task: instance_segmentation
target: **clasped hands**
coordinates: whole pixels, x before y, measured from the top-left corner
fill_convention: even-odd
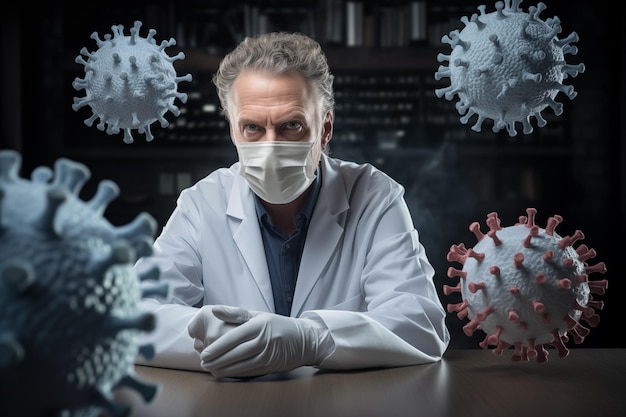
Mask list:
[[[189,335],[194,339],[194,348],[200,355],[202,368],[216,377],[228,377],[245,378],[286,371],[305,365],[317,365],[329,354],[329,348],[332,344],[328,329],[322,324],[308,318],[293,318],[265,312],[251,311],[241,308],[222,305],[209,305],[201,308],[187,325]]]

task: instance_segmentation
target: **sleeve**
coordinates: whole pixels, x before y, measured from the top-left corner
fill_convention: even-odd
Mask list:
[[[142,300],[140,307],[145,311],[154,313],[157,323],[154,331],[140,335],[140,343],[153,345],[155,355],[151,358],[137,358],[138,364],[160,367],[168,367],[182,369],[201,370],[199,357],[193,348],[193,340],[188,336],[187,323],[199,309],[195,306],[201,305],[203,298],[202,268],[199,252],[199,232],[196,228],[203,223],[192,197],[183,191],[172,214],[162,232],[155,242],[152,255],[140,258],[135,265],[135,269],[139,272],[158,266],[160,270],[160,280],[168,284],[169,292],[167,299],[154,297]]]
[[[445,323],[445,311],[438,297],[433,280],[434,270],[427,257],[401,192],[378,211],[371,211],[368,216],[369,222],[367,233],[356,235],[366,252],[364,264],[360,274],[361,289],[366,307],[366,311],[311,310],[302,315],[320,320],[328,327],[335,346],[331,354],[321,362],[319,368],[338,369],[399,366],[427,363],[440,360],[449,343],[450,335]]]
[[[144,311],[154,313],[157,320],[156,327],[152,332],[143,334],[140,339],[141,345],[153,345],[155,355],[151,358],[137,357],[135,363],[140,365],[197,371],[203,371],[200,365],[200,358],[193,346],[193,340],[187,332],[187,325],[199,308],[173,304],[162,304],[151,298],[142,302],[141,306]]]

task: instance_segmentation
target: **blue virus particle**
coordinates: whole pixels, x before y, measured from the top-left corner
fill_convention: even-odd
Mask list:
[[[487,14],[485,5],[477,7],[481,14],[460,18],[465,27],[461,31],[455,30],[442,37],[441,41],[450,45],[453,51],[448,55],[438,54],[438,62],[449,62],[448,66],[441,65],[435,74],[435,80],[449,77],[452,85],[435,90],[437,97],[452,101],[455,94],[459,97],[455,107],[461,116],[460,121],[466,125],[475,114],[478,118],[471,129],[479,133],[485,119],[493,120],[493,133],[505,128],[511,137],[518,135],[514,125],[518,122],[522,124],[524,134],[532,133],[531,117],[535,118],[538,126],[543,127],[547,123],[540,112],[549,106],[557,116],[563,113],[563,105],[554,100],[559,91],[572,100],[577,95],[572,86],[562,84],[568,76],[575,77],[586,69],[583,64],[571,65],[565,62],[564,56],[568,54],[575,55],[579,51],[571,43],[578,41],[578,35],[574,32],[561,40],[557,36],[562,30],[558,17],[542,20],[538,16],[547,7],[542,3],[530,7],[527,14],[519,7],[521,0],[509,0],[496,2],[496,11]]]
[[[76,63],[84,64],[85,78],[76,78],[72,84],[75,90],[85,90],[86,96],[74,98],[73,111],[88,105],[92,110],[92,116],[85,120],[86,126],[92,126],[95,120],[99,118],[98,129],[112,135],[124,132],[123,141],[128,144],[134,142],[131,130],[136,129],[141,134],[145,133],[146,141],[152,141],[154,137],[149,126],[157,120],[164,129],[169,123],[164,116],[168,110],[177,117],[181,111],[173,102],[178,99],[185,104],[187,100],[187,94],[178,91],[178,82],[183,81],[192,81],[192,76],[177,77],[173,62],[185,58],[183,51],[172,57],[167,55],[165,48],[175,45],[176,41],[172,38],[157,45],[154,36],[157,30],[151,29],[145,39],[138,34],[143,23],[136,21],[130,31],[130,36],[124,36],[122,25],[112,26],[113,37],[107,33],[102,41],[96,31],[90,37],[96,41],[98,48],[95,52],[90,52],[85,48],[80,49],[81,55],[76,56]]]
[[[167,296],[167,285],[160,282],[158,268],[139,276],[132,266],[139,256],[150,254],[157,222],[147,213],[141,213],[130,223],[116,227],[102,216],[108,205],[120,192],[113,181],[103,180],[91,200],[83,201],[78,194],[91,173],[83,164],[66,159],[57,159],[54,168],[40,167],[34,170],[29,180],[20,177],[21,155],[14,150],[0,150],[0,401],[3,417],[28,417],[51,416],[76,417],[98,416],[105,410],[113,417],[128,416],[131,407],[113,402],[112,392],[121,385],[136,390],[148,403],[158,393],[158,386],[144,383],[134,377],[134,361],[139,354],[148,359],[153,356],[153,346],[138,344],[139,331],[153,331],[156,318],[150,313],[140,311],[139,302],[148,295]]]

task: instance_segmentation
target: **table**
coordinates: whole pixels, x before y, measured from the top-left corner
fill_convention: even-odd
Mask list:
[[[510,351],[501,357],[483,349],[449,350],[440,363],[385,369],[342,372],[327,372],[306,366],[281,375],[270,375],[246,381],[214,378],[204,373],[138,366],[135,373],[145,382],[160,384],[161,390],[151,403],[145,403],[136,392],[126,389],[116,390],[115,402],[130,404],[133,409],[132,417],[382,417],[458,417],[559,417],[626,417],[626,349],[579,349],[572,349],[568,358],[560,359],[551,349],[548,363],[510,362]]]

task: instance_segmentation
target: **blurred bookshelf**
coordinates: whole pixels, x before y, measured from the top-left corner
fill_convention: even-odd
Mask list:
[[[143,201],[137,194],[163,196],[168,202],[148,204],[147,208],[166,206],[159,221],[164,221],[177,191],[164,193],[163,184],[172,184],[172,178],[188,178],[193,183],[215,168],[230,165],[236,157],[211,79],[222,57],[246,37],[269,31],[298,31],[315,38],[322,44],[335,78],[336,106],[334,134],[330,149],[335,156],[378,165],[407,186],[408,197],[422,193],[415,186],[417,176],[426,176],[424,167],[430,167],[429,175],[450,177],[449,172],[459,170],[458,178],[479,203],[496,202],[501,206],[542,199],[541,172],[546,170],[545,160],[550,159],[549,167],[568,170],[572,152],[568,103],[562,116],[555,117],[547,111],[542,114],[548,121],[547,127],[512,139],[504,132],[494,134],[487,122],[480,133],[459,122],[459,115],[453,102],[435,97],[434,90],[449,84],[449,80],[435,81],[434,74],[438,68],[437,53],[450,51],[441,41],[441,36],[462,26],[460,18],[476,12],[476,7],[463,1],[440,1],[392,0],[383,3],[367,0],[286,1],[217,0],[209,2],[197,0],[125,2],[114,0],[110,6],[88,20],[82,18],[85,6],[57,7],[46,23],[56,30],[47,43],[59,53],[48,53],[48,92],[57,95],[63,106],[47,106],[45,119],[54,120],[54,133],[47,142],[50,159],[57,155],[84,161],[99,176],[125,182],[134,202]],[[112,32],[111,26],[122,24],[126,35],[136,20],[142,21],[141,35],[154,28],[156,42],[173,37],[177,43],[165,51],[171,56],[183,51],[186,58],[175,62],[178,75],[192,74],[193,81],[179,83],[179,91],[188,93],[187,103],[178,103],[182,113],[177,117],[167,113],[168,127],[162,128],[157,122],[150,126],[156,139],[148,143],[142,134],[134,132],[134,144],[122,143],[122,135],[108,135],[82,122],[92,114],[88,107],[74,111],[70,103],[78,94],[72,87],[73,79],[84,76],[84,67],[74,62],[82,47],[92,50],[97,48],[91,34],[96,31],[101,37]],[[133,170],[133,182],[126,178]]]

